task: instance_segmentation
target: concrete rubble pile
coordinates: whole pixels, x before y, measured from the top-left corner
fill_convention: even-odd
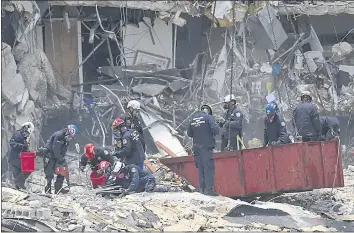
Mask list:
[[[37,192],[24,193],[10,188],[2,187],[2,230],[15,229],[15,231],[27,230],[48,231],[110,231],[114,230],[123,231],[139,231],[143,230],[166,231],[269,231],[348,231],[353,230],[350,222],[346,222],[324,218],[320,215],[292,205],[256,201],[254,205],[245,202],[224,197],[209,197],[196,192],[158,192],[134,194],[121,198],[106,196],[96,195],[94,191],[84,185],[75,184],[75,180],[68,195],[50,195]],[[339,202],[350,201],[349,205],[353,204],[353,200],[335,196]],[[341,205],[346,209],[345,216],[350,213],[349,206]],[[33,174],[34,178],[39,178],[38,174]]]
[[[28,1],[28,2],[19,1],[14,3],[6,2],[4,10],[26,16],[26,20],[22,23],[22,18],[19,19],[21,23],[17,26],[18,32],[17,36],[21,34],[21,38],[17,38],[18,42],[14,48],[3,42],[1,46],[2,52],[2,78],[1,80],[2,88],[2,156],[5,156],[8,150],[8,143],[15,129],[18,129],[20,125],[27,121],[32,121],[35,125],[36,130],[31,139],[31,148],[37,148],[40,140],[40,134],[43,123],[44,116],[43,112],[47,106],[63,106],[71,107],[74,95],[71,90],[59,82],[60,78],[56,77],[53,72],[51,64],[42,50],[31,48],[29,40],[25,33],[29,32],[28,25],[32,25],[37,19],[37,8],[36,3]]]

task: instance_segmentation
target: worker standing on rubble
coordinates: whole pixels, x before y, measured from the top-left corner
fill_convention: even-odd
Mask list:
[[[287,133],[285,121],[282,119],[278,113],[279,112],[278,105],[274,102],[270,102],[266,107],[266,115],[267,115],[264,120],[265,129],[264,130],[264,141],[263,146],[274,145],[286,144],[291,142],[289,138],[289,134]]]
[[[127,109],[126,113],[121,116],[121,119],[123,119],[125,123],[127,128],[132,129],[134,129],[138,131],[141,137],[140,136],[141,141],[143,144],[144,152],[145,150],[145,142],[144,138],[143,129],[139,115],[140,105],[139,101],[135,100],[130,100],[127,105]]]
[[[236,104],[236,100],[235,95],[231,94],[224,97],[224,104],[223,108],[227,110],[224,115],[224,122],[218,124],[223,128],[221,136],[221,151],[224,151],[229,142],[229,147],[230,151],[238,150],[242,148],[242,142],[240,141],[242,137],[243,119],[243,113],[237,108]]]
[[[85,168],[87,164],[89,164],[91,168],[91,170],[96,171],[97,169],[98,164],[102,161],[107,161],[111,163],[112,164],[114,164],[115,160],[115,159],[108,150],[107,150],[103,148],[97,147],[93,144],[91,143],[84,146],[84,153],[81,157],[79,164],[79,167],[82,172]]]
[[[199,182],[200,192],[206,195],[215,196],[219,195],[214,191],[214,178],[215,174],[214,157],[213,150],[215,147],[215,136],[219,133],[219,129],[217,123],[212,115],[212,111],[211,107],[207,105],[203,105],[201,108],[201,111],[194,114],[188,128],[187,133],[189,137],[193,138],[193,149],[195,164],[198,170],[198,176]]]
[[[121,186],[125,191],[119,196],[122,197],[129,194],[141,192],[152,192],[156,185],[156,181],[154,176],[150,173],[144,171],[137,166],[132,164],[125,166],[124,163],[117,161],[114,165],[113,171],[111,172],[107,183]]]
[[[322,116],[320,117],[321,131],[321,136],[320,140],[323,141],[328,141],[332,140],[340,135],[340,127],[338,119],[335,117],[326,116]]]
[[[316,106],[312,103],[312,99],[311,95],[307,90],[301,94],[301,102],[296,107],[293,112],[293,126],[296,132],[297,136],[301,136],[303,142],[314,141],[318,141],[320,136],[321,130],[319,115]]]
[[[67,128],[61,130],[54,133],[48,140],[44,147],[46,151],[43,155],[44,157],[44,171],[47,182],[45,189],[45,193],[51,193],[52,180],[54,179],[54,174],[57,174],[56,180],[54,186],[56,194],[60,193],[64,194],[70,192],[67,190],[62,188],[65,177],[59,172],[62,168],[67,169],[67,165],[65,159],[66,153],[70,142],[75,136],[78,132],[78,127],[72,124],[67,126]]]
[[[122,140],[122,145],[121,149],[117,149],[114,153],[113,156],[124,159],[125,163],[128,165],[133,164],[137,165],[142,170],[144,166],[145,154],[142,141],[141,136],[136,130],[127,128],[125,123],[123,119],[117,117],[112,125],[113,132],[117,133],[119,132],[121,136]]]
[[[28,151],[29,147],[28,139],[29,139],[34,130],[34,126],[32,122],[24,122],[26,123],[22,124],[20,129],[15,132],[11,139],[9,143],[10,146],[9,157],[8,161],[12,168],[13,172],[14,181],[16,189],[25,189],[25,182],[31,173],[23,173],[21,167],[21,161],[20,156],[21,152],[25,152]]]

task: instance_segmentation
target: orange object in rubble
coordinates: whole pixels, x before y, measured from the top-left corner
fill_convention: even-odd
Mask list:
[[[273,193],[293,192],[324,188],[343,187],[344,183],[341,157],[340,152],[340,145],[338,141],[329,141],[325,142],[313,142],[299,143],[250,149],[234,152],[225,152],[215,153],[215,183],[214,187],[217,192],[224,196],[232,197],[257,196]],[[198,187],[198,173],[194,163],[194,156],[179,157],[159,159],[160,161],[174,172],[183,177],[195,187]]]
[[[21,168],[22,172],[27,173],[34,172],[35,170],[35,161],[36,153],[34,152],[21,152],[20,156],[21,162]]]

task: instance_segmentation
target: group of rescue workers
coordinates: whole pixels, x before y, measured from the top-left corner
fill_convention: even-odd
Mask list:
[[[221,152],[227,149],[231,151],[240,150],[243,145],[242,139],[243,119],[243,112],[237,107],[235,96],[231,94],[224,97],[224,108],[226,111],[222,120],[218,122],[213,116],[211,107],[207,105],[203,105],[200,111],[193,115],[187,131],[188,136],[193,138],[193,151],[195,164],[198,170],[199,190],[202,194],[214,196],[218,195],[214,189],[214,178],[215,172],[213,151],[215,147],[215,137],[219,132],[218,124],[221,129]],[[295,138],[302,142],[317,141],[329,141],[339,136],[340,131],[339,122],[336,117],[323,116],[319,117],[316,106],[312,102],[312,98],[310,92],[304,92],[301,96],[301,101],[294,110],[292,122],[295,132],[294,136],[287,132],[285,121],[282,118],[277,103],[274,101],[269,103],[266,107],[266,116],[264,119],[264,139],[263,146],[269,146],[293,143]]]
[[[128,103],[126,113],[113,121],[112,128],[115,141],[113,152],[103,148],[97,147],[91,143],[85,145],[84,152],[80,159],[79,165],[81,171],[84,171],[86,166],[89,165],[92,171],[105,178],[105,185],[121,187],[124,191],[119,195],[122,196],[135,192],[152,191],[156,184],[155,179],[153,175],[143,170],[145,157],[145,144],[142,127],[138,116],[138,112],[140,108],[140,102],[133,100]],[[63,193],[69,193],[68,189],[63,188],[63,184],[68,175],[68,166],[65,158],[70,141],[77,135],[78,129],[76,125],[71,124],[64,129],[56,132],[47,140],[46,145],[37,151],[37,155],[43,158],[44,170],[46,180],[45,193],[52,193],[52,184],[55,174],[56,178],[54,185],[55,194]],[[10,141],[9,163],[12,168],[15,186],[18,189],[25,189],[25,182],[31,173],[22,172],[20,154],[29,150],[29,139],[34,130],[34,126],[32,122],[26,122],[15,132]]]
[[[88,164],[93,172],[105,178],[105,184],[118,186],[123,188],[122,196],[135,192],[152,191],[156,184],[154,176],[144,170],[144,161],[146,157],[145,148],[145,143],[142,125],[139,116],[140,102],[133,100],[128,103],[126,113],[113,121],[112,128],[115,141],[113,152],[105,148],[98,147],[91,143],[86,145],[79,162],[80,170],[84,171]],[[223,100],[225,112],[222,120],[216,120],[213,115],[212,108],[208,105],[203,105],[198,113],[193,114],[187,132],[188,136],[193,138],[193,152],[195,164],[198,170],[199,186],[199,191],[206,195],[217,196],[214,187],[214,177],[215,173],[214,160],[215,137],[221,128],[221,151],[229,150],[233,151],[242,149],[243,112],[237,107],[235,95],[229,94]],[[63,183],[68,174],[67,164],[65,158],[70,141],[78,134],[78,127],[72,124],[63,129],[56,132],[48,139],[46,145],[37,151],[37,155],[43,157],[45,176],[46,180],[45,193],[51,193],[53,179],[56,174],[56,179],[54,185],[55,193],[66,193],[70,191],[63,188]],[[293,111],[293,124],[296,138],[301,138],[303,142],[325,140],[331,140],[340,134],[338,118],[325,116],[319,117],[316,107],[312,102],[311,94],[305,91],[301,96],[301,101]],[[10,141],[9,163],[12,167],[15,185],[17,189],[25,189],[25,182],[31,173],[22,173],[21,166],[20,153],[29,150],[29,139],[34,130],[34,125],[30,122],[26,122],[15,132]],[[264,141],[263,146],[280,145],[294,142],[294,137],[287,132],[285,122],[280,115],[280,111],[276,102],[270,102],[266,107],[266,116],[264,120]]]

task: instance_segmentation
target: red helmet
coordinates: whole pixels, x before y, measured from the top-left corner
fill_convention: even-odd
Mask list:
[[[85,145],[84,152],[85,150],[85,154],[88,160],[89,158],[89,160],[93,159],[95,154],[96,148],[94,145],[95,144],[90,143],[90,144]]]
[[[101,161],[98,165],[98,170],[103,170],[107,168],[111,165],[110,162],[103,160],[105,161]]]
[[[113,122],[112,127],[112,129],[114,129],[120,126],[124,123],[124,120],[120,118],[116,118]]]

